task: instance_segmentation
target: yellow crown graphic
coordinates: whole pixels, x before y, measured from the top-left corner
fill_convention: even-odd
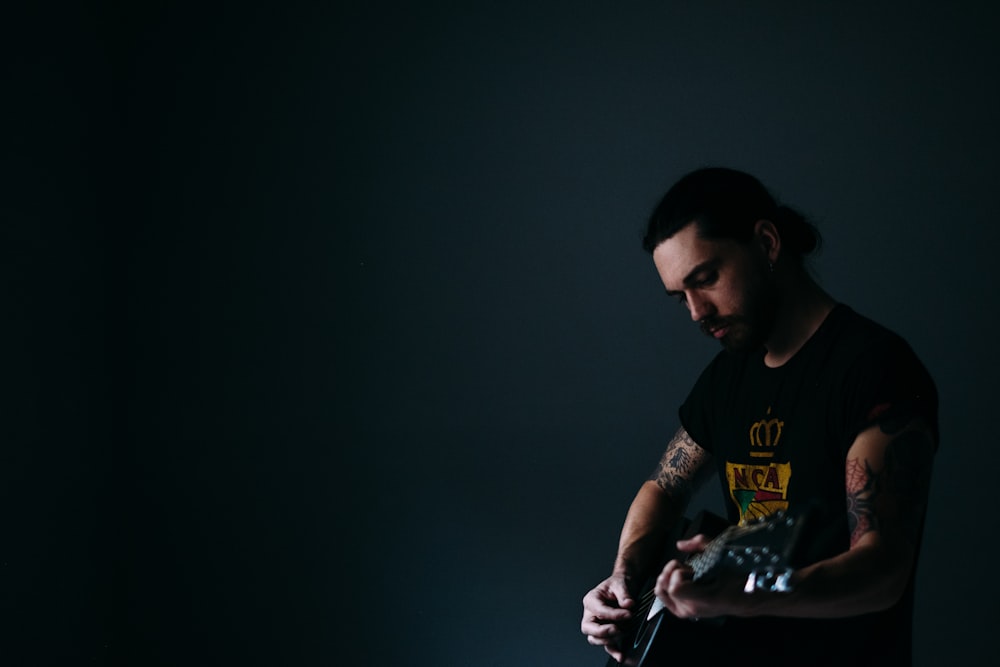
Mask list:
[[[784,421],[774,418],[766,418],[752,424],[749,431],[749,436],[751,448],[750,456],[770,458],[774,456],[774,449],[779,443],[784,425]],[[771,407],[768,407],[766,415],[771,415]]]

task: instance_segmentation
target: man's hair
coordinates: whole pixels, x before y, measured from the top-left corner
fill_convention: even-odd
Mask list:
[[[800,214],[788,207],[780,204],[756,178],[746,173],[726,168],[712,167],[695,170],[681,178],[665,195],[651,215],[643,242],[644,249],[651,254],[658,245],[692,222],[697,225],[700,237],[710,239],[732,238],[743,244],[752,240],[756,221],[764,219],[773,222],[782,240],[782,253],[801,263],[803,257],[821,246],[821,237],[817,229]]]

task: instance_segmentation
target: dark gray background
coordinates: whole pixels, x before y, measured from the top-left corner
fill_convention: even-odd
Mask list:
[[[705,2],[384,3],[91,6],[65,11],[39,4],[18,19],[31,31],[10,67],[3,234],[5,425],[0,465],[5,656],[28,655],[23,664],[144,664],[599,665],[603,655],[578,634],[581,595],[608,573],[626,506],[676,426],[675,409],[715,348],[662,290],[639,241],[646,215],[672,181],[695,167],[720,164],[748,170],[816,221],[828,241],[815,272],[834,295],[906,336],[939,383],[943,435],[918,578],[915,664],[969,664],[992,653],[998,584],[991,574],[995,465],[988,425],[996,375],[997,116],[997,12],[986,3]]]

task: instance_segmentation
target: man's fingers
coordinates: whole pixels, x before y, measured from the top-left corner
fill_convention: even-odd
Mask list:
[[[583,634],[587,635],[588,642],[595,645],[607,645],[616,641],[620,636],[622,631],[615,623],[602,622],[602,619],[584,619],[581,625],[581,630]]]
[[[632,618],[632,614],[629,610],[610,607],[604,607],[599,609],[591,608],[585,610],[585,614],[581,626],[586,634],[593,634],[588,629],[596,630],[600,628],[605,631],[607,627],[614,628],[616,623],[626,622]]]
[[[587,636],[588,642],[594,645],[608,645],[616,641],[622,632],[613,624],[601,624],[597,623],[590,627],[590,631],[585,633]]]
[[[689,585],[693,576],[692,570],[677,560],[673,560],[668,563],[658,577],[655,586],[655,594],[673,615],[683,618],[688,616],[681,604],[685,587]]]
[[[626,620],[632,616],[630,609],[634,605],[634,601],[625,591],[619,592],[611,591],[603,592],[597,590],[589,592],[584,598],[583,603],[586,617],[591,617],[605,621],[617,621]]]
[[[636,602],[629,593],[627,585],[623,577],[613,576],[586,594],[583,599],[584,612],[580,628],[590,644],[604,647],[608,654],[620,662],[623,654],[617,648],[623,633],[621,626],[633,618],[632,609],[636,606]]]
[[[633,607],[635,603],[624,584],[612,587],[610,592],[615,596],[618,607],[622,609],[629,609]]]
[[[710,541],[704,534],[699,534],[691,538],[677,541],[677,549],[685,553],[699,553],[703,551]]]

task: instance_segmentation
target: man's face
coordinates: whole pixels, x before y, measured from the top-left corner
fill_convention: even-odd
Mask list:
[[[654,263],[667,292],[685,305],[704,333],[720,341],[725,348],[734,351],[754,349],[765,343],[773,328],[777,303],[777,294],[763,252],[755,252],[756,244],[743,245],[732,239],[709,240],[698,237],[696,224],[691,223],[658,245],[653,252]]]

